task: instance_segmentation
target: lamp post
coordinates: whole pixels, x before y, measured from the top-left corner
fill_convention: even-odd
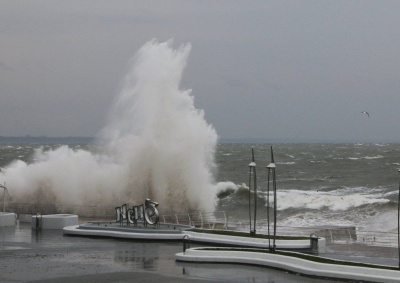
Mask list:
[[[399,187],[398,204],[398,248],[399,264],[399,270],[400,268],[400,181],[399,183]],[[398,171],[400,174],[400,169]]]
[[[276,216],[277,206],[276,185],[276,181],[275,170],[276,166],[274,162],[273,151],[271,145],[271,163],[268,165],[266,167],[268,171],[268,176],[267,197],[267,213],[268,229],[269,247],[270,251],[275,251],[276,225]],[[270,240],[270,231],[269,202],[270,184],[270,180],[272,174],[272,187],[274,194],[274,235],[272,248],[271,249]]]
[[[250,229],[250,234],[255,235],[256,233],[256,221],[257,201],[257,193],[256,174],[256,166],[254,154],[254,147],[252,147],[252,161],[249,165],[249,209]],[[254,222],[253,229],[252,231],[251,210],[251,184],[253,183],[254,189]],[[252,181],[253,178],[253,182]]]

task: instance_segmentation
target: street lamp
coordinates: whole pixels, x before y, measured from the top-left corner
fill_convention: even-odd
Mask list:
[[[398,203],[398,247],[399,263],[399,270],[400,268],[400,183],[399,181],[399,186]],[[400,169],[398,171],[400,174]]]
[[[249,209],[250,229],[250,234],[255,235],[256,233],[256,221],[257,201],[257,193],[256,174],[256,166],[254,154],[254,147],[252,147],[252,161],[249,165]],[[252,182],[254,187],[254,222],[253,229],[252,231],[251,210],[251,186]],[[252,175],[253,177],[253,182],[252,181]]]
[[[275,243],[276,233],[276,223],[277,205],[276,184],[276,177],[275,172],[276,166],[274,162],[273,152],[272,145],[271,147],[271,163],[268,165],[266,167],[268,171],[268,176],[267,197],[267,213],[268,229],[269,247],[270,251],[274,252],[276,247]],[[270,240],[270,226],[269,207],[269,203],[270,183],[270,178],[272,174],[272,187],[274,194],[274,235],[272,248],[271,249]]]

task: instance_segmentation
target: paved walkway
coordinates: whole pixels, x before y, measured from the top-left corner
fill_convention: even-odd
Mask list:
[[[15,227],[0,228],[0,282],[86,282],[174,282],[208,282],[212,281],[225,282],[287,282],[291,283],[308,282],[334,282],[317,279],[312,279],[271,269],[253,266],[247,266],[232,264],[204,264],[175,262],[175,254],[182,251],[182,243],[176,242],[169,242],[165,243],[144,241],[118,240],[107,238],[98,238],[71,236],[64,236],[61,230],[44,230],[40,232],[31,231],[29,223]],[[368,249],[365,254],[359,253],[362,247],[347,245],[347,249],[340,250],[340,246],[327,246],[328,253],[324,255],[337,256],[343,256],[347,259],[356,258],[363,261],[386,260],[385,264],[392,263],[397,265],[397,249],[386,249],[380,253]],[[353,251],[349,251],[349,247],[353,247]],[[378,257],[374,258],[377,253]]]

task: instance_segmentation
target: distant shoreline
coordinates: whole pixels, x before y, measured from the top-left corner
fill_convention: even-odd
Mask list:
[[[11,137],[6,137],[0,136],[0,144],[86,144],[95,143],[96,138],[92,137],[57,137],[37,136],[33,136]]]
[[[294,144],[366,144],[400,144],[400,141],[350,141],[352,140],[344,141],[346,140],[341,141],[309,139],[305,139],[265,138],[219,138],[217,143],[222,144]],[[0,136],[0,144],[70,144],[95,144],[99,143],[99,139],[95,137],[59,137],[37,136],[22,136],[12,137]]]
[[[294,139],[286,138],[220,138],[217,143],[224,144],[272,144],[270,145],[279,144],[400,144],[400,141],[368,141],[344,140],[330,140],[308,139],[300,139],[292,138]]]

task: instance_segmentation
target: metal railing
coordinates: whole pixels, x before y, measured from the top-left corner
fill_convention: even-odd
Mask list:
[[[88,206],[80,205],[68,205],[53,203],[42,203],[34,204],[14,203],[10,203],[7,207],[8,212],[13,212],[17,214],[29,214],[34,215],[38,212],[42,214],[56,214],[60,213],[65,214],[76,214],[81,217],[100,218],[112,219],[115,215],[115,211],[113,206],[97,205],[86,205]]]
[[[332,243],[361,243],[369,245],[386,246],[388,247],[397,246],[397,233],[367,230],[353,226],[339,227],[317,227],[313,226],[301,227],[285,226],[277,225],[277,235],[296,236],[302,236],[309,237],[310,234],[314,233]],[[13,203],[11,202],[7,204],[7,211],[15,213],[20,216],[24,215],[49,214],[61,213],[76,214],[83,218],[89,218],[109,220],[115,218],[115,210],[114,206],[98,205],[89,205],[85,206],[79,205],[49,204],[50,203],[36,204]],[[209,229],[215,229],[234,230],[248,232],[250,228],[248,220],[238,220],[228,216],[227,211],[204,212],[200,212],[178,214],[178,213],[160,214],[160,222],[190,225],[198,228]],[[260,234],[268,234],[268,223],[264,218],[257,222],[256,232]],[[270,234],[272,234],[272,222],[270,222]]]
[[[164,214],[160,215],[160,222],[167,223],[171,223],[188,225],[193,226],[198,228],[213,229],[229,229],[228,225],[229,223],[226,211],[204,212],[198,211],[200,212],[181,214]]]

